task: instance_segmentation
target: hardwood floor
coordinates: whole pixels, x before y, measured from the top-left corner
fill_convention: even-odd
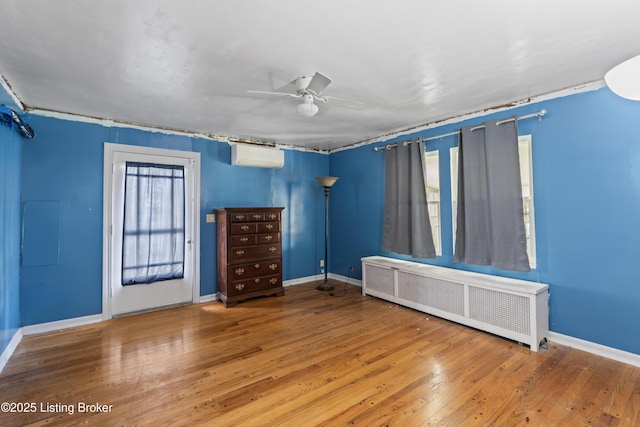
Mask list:
[[[287,287],[285,297],[255,299],[227,309],[215,302],[145,313],[45,335],[25,337],[0,376],[0,401],[36,405],[34,412],[0,413],[0,425],[105,425],[326,426],[640,426],[640,369],[552,343],[537,354],[513,342],[360,294],[360,288],[337,286],[334,298],[315,289],[315,283]]]

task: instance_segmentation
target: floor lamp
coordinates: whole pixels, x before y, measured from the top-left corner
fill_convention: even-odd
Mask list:
[[[329,291],[334,290],[334,286],[328,283],[328,225],[329,213],[328,209],[329,193],[330,189],[338,179],[338,177],[324,176],[316,177],[317,181],[324,187],[325,199],[325,255],[324,259],[325,263],[325,275],[324,282],[315,288],[322,291]]]

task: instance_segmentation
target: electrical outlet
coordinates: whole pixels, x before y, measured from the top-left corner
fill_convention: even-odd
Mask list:
[[[320,267],[324,267],[324,259],[321,259],[320,262]]]
[[[206,214],[206,222],[209,223],[214,223],[216,218],[216,215],[214,214]]]

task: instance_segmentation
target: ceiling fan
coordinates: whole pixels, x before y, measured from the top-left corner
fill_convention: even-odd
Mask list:
[[[338,99],[343,101],[347,101],[340,98],[331,97],[320,95],[332,81],[329,77],[317,71],[313,76],[302,76],[297,78],[282,88],[285,91],[268,91],[250,90],[247,92],[281,96],[287,96],[297,98],[302,98],[303,102],[298,105],[297,112],[306,117],[311,117],[318,113],[319,107],[313,102],[316,100],[326,104],[331,99]],[[364,105],[364,104],[354,101],[348,101],[349,103]]]

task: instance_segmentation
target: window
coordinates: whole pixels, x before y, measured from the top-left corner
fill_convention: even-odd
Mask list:
[[[533,171],[531,149],[531,135],[519,136],[519,149],[520,171],[522,187],[523,209],[527,240],[527,249],[531,267],[535,269],[536,265],[535,225],[534,214]]]
[[[429,216],[436,253],[438,256],[442,255],[441,246],[441,230],[440,207],[439,153],[436,149],[435,151],[427,151],[425,154],[425,159],[426,171],[425,178],[427,189],[427,197]]]
[[[126,162],[124,213],[122,269],[122,285],[132,285],[180,278],[184,277],[185,211],[184,167],[180,166],[133,162]]]
[[[535,224],[534,212],[533,173],[531,149],[532,140],[531,135],[519,136],[519,155],[522,190],[524,220],[527,239],[527,251],[531,268],[536,268]],[[457,203],[458,181],[458,148],[454,147],[450,149],[451,172],[452,214],[453,246],[455,249],[455,239],[457,220]]]

